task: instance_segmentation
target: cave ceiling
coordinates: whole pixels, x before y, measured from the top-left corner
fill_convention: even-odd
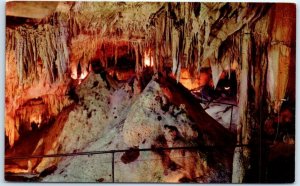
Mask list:
[[[237,32],[246,26],[253,27],[258,20],[267,13],[271,5],[267,4],[225,3],[181,3],[157,2],[153,3],[137,2],[96,2],[92,3],[86,2],[35,2],[35,6],[30,2],[9,2],[7,6],[7,39],[12,41],[7,43],[8,51],[13,47],[17,53],[16,57],[19,62],[19,80],[23,79],[24,73],[31,74],[38,58],[42,58],[43,67],[47,69],[51,82],[56,79],[49,68],[51,59],[47,59],[46,55],[52,56],[56,53],[57,63],[59,74],[66,70],[64,63],[70,61],[78,61],[84,58],[82,63],[87,64],[89,60],[95,56],[95,50],[104,43],[115,46],[132,45],[136,53],[150,49],[155,52],[154,61],[154,69],[160,69],[163,63],[169,66],[173,66],[173,73],[178,72],[179,62],[181,67],[189,68],[194,73],[200,70],[201,66],[212,66],[216,75],[221,67],[216,67],[215,61],[223,61],[222,68],[228,67],[235,60],[215,60],[227,55],[237,55],[236,47],[227,47],[228,51],[222,53],[220,45],[225,42],[237,42]],[[28,58],[26,63],[33,63],[32,69],[26,69],[22,58],[18,56],[28,57],[24,51],[31,51],[36,48],[33,53],[39,55]],[[44,50],[37,46],[27,47],[33,43],[39,45],[52,44],[49,50]],[[116,52],[108,52],[107,56],[116,55]],[[64,51],[56,51],[58,47],[59,44]],[[114,47],[107,47],[107,51],[114,49]],[[16,38],[20,38],[22,42],[16,42]],[[213,83],[217,83],[218,78],[216,76]],[[161,58],[165,58],[163,62],[159,62]]]

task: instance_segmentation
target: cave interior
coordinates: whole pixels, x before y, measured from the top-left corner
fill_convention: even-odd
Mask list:
[[[166,2],[74,2],[70,1],[48,2],[12,1],[6,3],[5,110],[5,180],[11,181],[56,182],[168,182],[225,183],[292,183],[295,179],[295,81],[296,5],[287,3],[250,3]]]

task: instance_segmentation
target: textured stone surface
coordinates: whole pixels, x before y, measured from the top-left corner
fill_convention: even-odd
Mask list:
[[[98,109],[105,108],[109,112],[107,121],[99,117],[86,126],[84,122],[85,115],[80,114],[80,109],[85,105],[80,106],[70,113],[62,131],[59,135],[58,139],[65,139],[54,142],[47,142],[62,146],[58,152],[70,152],[75,149],[85,152],[89,151],[106,150],[131,149],[132,153],[140,148],[154,148],[183,147],[196,145],[195,140],[199,134],[193,128],[194,123],[188,118],[188,113],[181,108],[171,104],[168,110],[162,110],[163,103],[167,103],[167,99],[161,90],[160,84],[152,80],[143,91],[140,95],[130,99],[127,98],[132,92],[128,94],[123,87],[110,93],[111,97],[109,104],[96,99],[88,98],[96,93],[92,93],[86,89],[81,89],[80,95],[85,95],[83,102],[88,100],[98,105]],[[208,163],[208,159],[215,159],[205,151],[176,150],[138,152],[138,156],[134,155],[135,158],[129,161],[125,161],[131,152],[125,152],[115,153],[115,182],[176,182],[180,181],[203,182],[228,182],[230,179],[230,171],[226,166],[221,163],[220,167]],[[105,182],[111,182],[111,154],[95,155],[87,157],[76,156],[63,159],[58,163],[58,169],[51,175],[44,178],[43,181],[81,181],[95,182],[99,178],[103,178]],[[80,85],[86,88],[89,86],[89,80],[96,79],[92,74]],[[84,133],[90,135],[77,139],[77,143],[72,143],[77,136],[81,136],[88,127],[93,129]],[[72,137],[66,135],[72,130]],[[100,125],[107,124],[101,129]],[[93,136],[97,131],[97,137]],[[131,154],[130,158],[134,158]],[[86,158],[86,162],[82,160]]]

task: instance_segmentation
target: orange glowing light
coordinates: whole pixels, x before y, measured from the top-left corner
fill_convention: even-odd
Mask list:
[[[181,68],[180,83],[188,89],[191,90],[197,89],[197,88],[205,86],[205,85],[214,86],[210,84],[213,82],[212,81],[210,77],[210,74],[206,72],[199,72],[201,73],[195,76],[197,77],[193,78],[192,77],[192,76],[188,70],[188,69],[183,68],[182,70]]]
[[[89,72],[85,71],[83,72],[82,72],[79,78],[80,79],[82,80],[85,79],[88,74],[88,73]]]
[[[84,71],[84,73],[83,71],[78,79],[79,80],[78,82],[79,86],[82,82],[82,80],[84,80],[88,74],[88,72]]]
[[[33,122],[37,124],[39,128],[42,121],[42,119],[41,115],[34,114],[30,116],[30,123],[34,123]]]
[[[147,67],[153,66],[153,63],[151,59],[150,52],[145,52],[144,57],[144,65]]]
[[[77,80],[81,80],[85,79],[88,74],[88,72],[87,71],[83,71],[78,78],[77,73],[77,68],[73,67],[75,68],[71,68],[72,71],[71,76],[72,79],[76,80],[79,79]]]
[[[71,77],[72,79],[76,80],[77,79],[77,75],[73,73],[72,72]]]
[[[71,78],[75,80],[77,79],[77,70],[76,66],[72,66],[74,67],[71,67]]]
[[[26,169],[16,168],[6,168],[6,170],[5,171],[9,173],[28,173],[30,172]]]

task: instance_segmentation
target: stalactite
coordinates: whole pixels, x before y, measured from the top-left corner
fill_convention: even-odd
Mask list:
[[[23,77],[23,59],[22,61],[23,57],[22,55],[23,47],[23,40],[20,34],[17,32],[16,34],[15,32],[16,41],[17,39],[16,44],[16,52],[15,50],[16,57],[15,57],[17,64],[18,71],[19,83],[22,83]]]
[[[15,118],[10,117],[12,116],[7,115],[6,116],[5,121],[6,119],[5,128],[5,135],[8,136],[9,144],[11,146],[13,146],[15,142],[16,141],[18,140],[20,136],[18,132],[18,125],[16,125],[15,120],[16,122]]]
[[[132,46],[134,47],[135,55],[135,63],[136,61],[135,68],[135,73],[136,71],[138,78],[140,74],[139,57],[139,47],[135,44]]]
[[[154,68],[155,72],[159,69],[157,69],[159,65],[159,54],[158,56],[159,50],[159,33],[157,33],[161,31],[156,30],[155,33],[155,51],[154,64]]]
[[[220,76],[223,71],[223,69],[221,63],[219,63],[217,58],[216,57],[216,53],[215,56],[210,57],[210,64],[212,72],[212,76],[214,87],[215,89],[217,86],[218,82],[220,78]]]
[[[201,48],[202,44],[200,41],[202,40],[198,39],[197,44],[197,63],[196,65],[197,69],[197,73],[200,73],[202,58],[201,60],[202,52],[202,46]],[[200,36],[201,35],[197,34],[197,37],[200,38]]]
[[[236,32],[246,24],[251,23],[262,13],[263,6],[256,6],[250,9],[246,4],[228,4],[224,3],[216,4],[205,3],[201,4],[199,15],[194,12],[193,4],[189,3],[184,3],[176,5],[176,3],[168,3],[168,5],[161,6],[161,8],[151,16],[149,21],[154,22],[155,32],[151,32],[147,26],[141,25],[146,32],[151,33],[146,39],[145,43],[151,43],[146,40],[154,40],[155,47],[154,58],[154,68],[161,68],[163,61],[160,59],[168,59],[168,55],[172,56],[173,65],[172,72],[177,74],[179,63],[183,67],[190,67],[191,72],[196,66],[198,73],[202,62],[214,54],[218,49],[224,40]],[[91,5],[84,4],[77,4],[73,7],[68,19],[68,24],[71,36],[77,38],[82,32],[92,33],[96,38],[96,40],[92,40],[91,44],[96,48],[94,45],[97,40],[98,37],[93,16],[88,21],[88,25],[83,27],[83,21],[80,17],[80,8]],[[51,57],[44,56],[42,61],[44,65],[48,69],[48,75],[53,82],[55,80],[55,76],[51,70],[56,66],[60,80],[62,72],[65,66],[61,63],[63,55],[56,54],[60,58],[53,63]],[[110,28],[116,30],[128,30],[134,33],[139,32],[140,26],[130,22],[123,26],[118,20],[120,18],[118,14],[116,17],[110,17]],[[51,43],[51,49],[42,53],[49,53],[49,56],[55,55],[56,51],[60,51],[59,47],[56,43],[54,37],[48,33],[46,38],[47,43]],[[101,38],[108,34],[110,31],[106,29],[107,25],[101,22],[98,30],[101,30],[99,38]],[[230,11],[221,12],[221,9],[226,6],[230,6]],[[197,48],[197,57],[191,57],[191,53]],[[85,51],[85,62],[90,59],[89,53]],[[182,43],[183,54],[179,53],[179,43]],[[230,16],[236,11],[242,12],[237,16]],[[215,25],[219,25],[220,29],[216,31]],[[198,38],[196,43],[194,38]],[[178,42],[177,50],[175,46]],[[18,65],[22,69],[24,66]],[[24,76],[24,72],[19,74]]]
[[[38,26],[36,29],[28,27],[19,27],[14,30],[11,30],[13,36],[16,41],[16,46],[13,50],[15,51],[16,59],[18,66],[18,71],[19,83],[29,83],[39,79],[39,75],[37,72],[38,65],[37,61],[39,56],[41,58],[43,63],[43,67],[47,70],[50,81],[52,82],[56,80],[53,70],[53,64],[58,71],[58,75],[59,79],[62,79],[68,65],[67,34],[63,27],[56,28],[52,26],[46,24],[42,26]]]
[[[269,29],[270,25],[271,16],[270,12],[263,17],[255,24],[254,29],[252,33],[254,40],[256,48],[255,54],[256,54],[252,64],[254,67],[252,80],[253,78],[253,83],[255,94],[255,109],[259,111],[260,112],[264,112],[262,108],[262,103],[263,103],[267,101],[264,97],[266,96],[266,77],[268,62],[268,44],[270,41]],[[260,122],[263,123],[263,121]]]
[[[179,32],[176,28],[172,27],[172,41],[171,39],[172,47],[172,59],[173,63],[172,72],[176,77],[179,72],[180,74],[180,70],[179,68],[180,64],[179,57],[179,41],[180,35],[179,37]]]
[[[65,107],[71,104],[73,102],[67,98],[68,97],[60,96],[59,97],[55,95],[46,95],[42,97],[43,101],[47,106],[47,110],[51,116],[55,116]]]
[[[40,84],[52,82],[58,80],[63,80],[66,76],[66,71],[69,66],[68,62],[69,56],[67,43],[68,37],[67,28],[59,20],[53,25],[43,23],[36,27],[28,25],[23,25],[11,28],[7,26],[6,30],[7,36],[10,38],[6,47],[6,51],[7,55],[6,60],[6,67],[7,77],[10,76],[9,81],[6,81],[6,97],[8,101],[6,108],[7,115],[5,127],[6,134],[8,137],[10,146],[13,146],[19,137],[19,130],[25,117],[21,113],[20,117],[16,114],[16,110],[22,105],[27,98],[21,98],[24,97],[29,97],[27,91],[30,87],[39,86]],[[36,90],[29,93],[30,94],[36,94]],[[48,74],[48,80],[47,82],[45,73]],[[27,115],[31,115],[28,112]]]
[[[154,41],[155,51],[155,68],[157,65],[156,61],[159,57],[168,58],[168,54],[170,54],[173,65],[172,66],[172,72],[176,78],[180,77],[179,66],[184,68],[189,67],[189,72],[200,72],[201,64],[209,58],[211,58],[218,52],[219,48],[224,41],[229,38],[241,29],[244,25],[251,24],[261,15],[265,7],[263,6],[256,6],[248,12],[249,8],[247,4],[230,4],[222,3],[218,4],[208,3],[203,3],[200,10],[200,15],[196,17],[194,13],[193,6],[189,3],[184,3],[176,5],[175,3],[169,3],[167,7],[163,10],[168,18],[157,16],[151,17],[152,23],[155,23]],[[223,69],[231,69],[230,65],[235,57],[229,58],[230,53],[226,53],[227,57],[219,56],[218,59],[227,59],[225,63],[216,61],[213,65],[215,82],[216,85],[218,79],[217,74]],[[221,9],[227,6],[231,6],[230,11],[221,12]],[[235,11],[241,11],[242,13],[235,16],[228,16],[234,14]],[[197,50],[197,54],[192,57],[193,50]],[[164,43],[165,48],[156,48]],[[153,40],[153,36],[150,35],[149,40]],[[192,73],[192,78],[198,73]],[[165,33],[164,38],[159,34]],[[223,63],[219,67],[218,63]],[[220,28],[216,29],[217,24]],[[166,59],[163,63],[167,63]],[[236,21],[240,19],[243,21]],[[169,47],[170,52],[167,51]]]
[[[169,13],[167,10],[165,18],[166,19],[165,24],[166,24],[165,29],[165,43],[166,53],[166,57],[169,58],[170,56],[171,51],[170,36],[171,29],[170,22],[171,21],[169,17]]]
[[[145,52],[142,42],[139,42],[137,43],[138,51],[139,65],[138,63],[140,72],[142,72],[144,67],[142,63],[143,63],[142,59],[144,55],[144,50]]]

